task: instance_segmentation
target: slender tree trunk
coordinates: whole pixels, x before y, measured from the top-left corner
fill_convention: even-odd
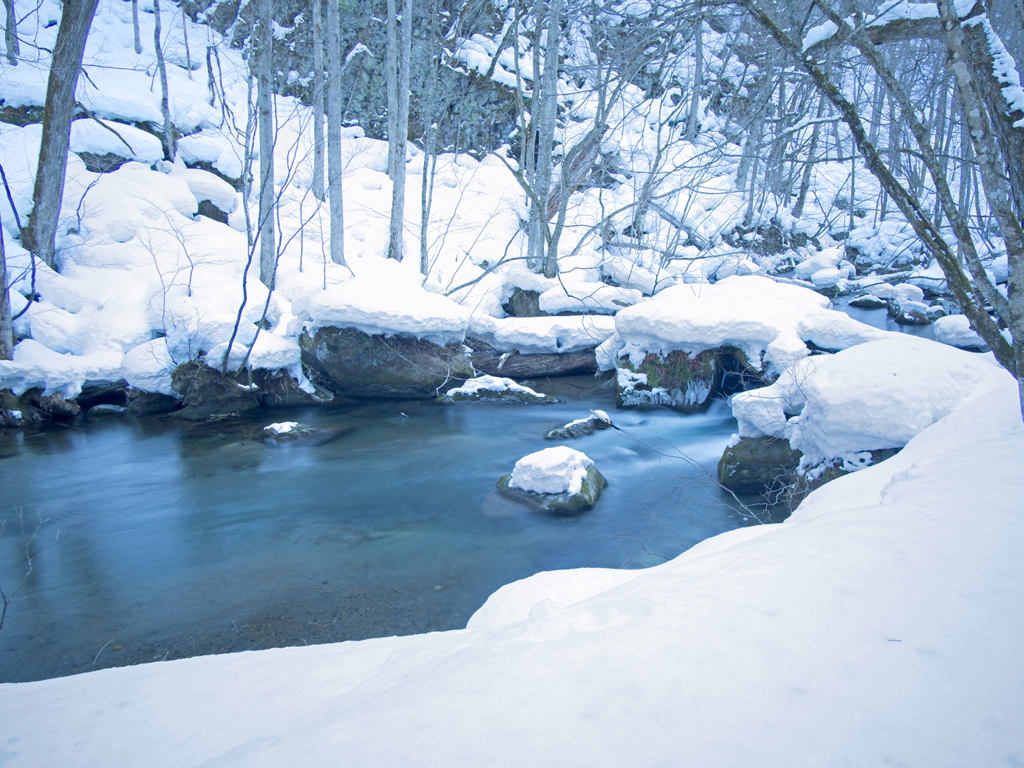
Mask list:
[[[328,194],[330,207],[331,229],[330,249],[332,262],[347,266],[344,253],[344,228],[343,169],[341,149],[341,75],[342,69],[340,39],[340,24],[338,0],[326,0],[327,32],[326,36],[327,56],[327,71],[326,104],[328,138],[327,136]]]
[[[803,215],[803,211],[808,193],[820,138],[821,118],[823,117],[825,101],[824,97],[819,97],[819,100],[806,163],[803,170],[798,197],[792,212],[793,217],[799,220]]]
[[[161,34],[161,21],[160,0],[153,0],[154,8],[154,44],[155,54],[161,85],[161,109],[163,120],[163,130],[162,143],[166,160],[173,160],[176,154],[175,130],[171,119],[169,107],[169,94],[165,62],[162,51]]]
[[[17,58],[20,53],[19,41],[17,35],[17,21],[14,4],[14,0],[4,0],[6,15],[5,37],[6,53],[10,65],[17,66]]]
[[[138,0],[132,0],[131,4],[132,10],[132,15],[134,39],[134,50],[136,54],[142,54],[142,48],[139,23],[138,8]]]
[[[439,9],[437,0],[433,0],[429,9],[430,19],[428,67],[426,99],[422,109],[424,128],[424,153],[421,183],[420,259],[420,272],[425,278],[429,272],[429,264],[427,234],[432,200],[433,182],[433,173],[436,166],[435,123],[436,95],[439,73],[439,57],[436,50],[439,32],[436,21]],[[518,31],[514,24],[514,34]]]
[[[11,360],[13,351],[13,326],[9,296],[5,252],[4,233],[2,222],[0,222],[0,360]]]
[[[260,279],[268,289],[274,290],[276,266],[276,241],[274,221],[275,197],[274,168],[274,132],[272,60],[273,35],[272,31],[274,0],[257,0],[257,78],[258,82],[257,103],[260,155],[259,224],[260,254]]]
[[[76,89],[86,40],[98,0],[81,0],[65,4],[53,52],[44,109],[39,158],[33,196],[35,204],[27,229],[23,234],[23,243],[51,268],[55,268],[55,239],[63,194],[70,135],[70,126],[74,114]]]
[[[386,37],[386,50],[385,54],[387,101],[387,133],[389,145],[387,168],[388,175],[393,181],[397,162],[397,148],[395,143],[398,132],[398,68],[399,52],[397,12],[396,0],[387,0]]]
[[[697,134],[697,130],[700,101],[700,93],[703,76],[703,40],[702,36],[703,14],[696,21],[695,44],[695,72],[686,132],[686,140],[693,141]]]
[[[557,117],[557,85],[558,81],[561,11],[561,0],[550,0],[547,26],[547,37],[544,61],[542,111],[540,125],[537,174],[538,182],[535,190],[538,200],[544,204],[549,198],[554,161],[554,136]],[[548,246],[543,255],[543,274],[549,278],[555,277],[557,270],[557,253]],[[544,220],[541,224],[543,230],[547,229],[546,207],[540,213]]]
[[[324,179],[324,76],[323,53],[324,48],[321,0],[311,0],[313,45],[313,119],[314,147],[312,190],[315,197],[322,202],[325,198]]]
[[[532,69],[529,134],[527,139],[525,176],[536,194],[538,179],[538,168],[539,138],[541,129],[544,92],[544,84],[542,76],[542,38],[547,9],[547,3],[551,0],[536,0],[533,7],[535,18],[535,31],[532,52]],[[529,209],[527,259],[528,266],[532,269],[541,268],[544,252],[544,242],[541,216],[543,203],[539,203],[540,198],[535,194],[536,200],[532,201]]]
[[[193,79],[189,44],[188,40],[187,23],[187,17],[185,11],[184,4],[182,1],[180,8],[182,20],[183,34],[183,39],[186,55],[187,73],[190,80]]]
[[[406,174],[406,158],[409,118],[411,41],[412,15],[412,0],[404,0],[401,24],[401,43],[398,79],[396,134],[393,141],[389,141],[389,146],[394,147],[393,191],[391,212],[388,257],[400,261],[403,257],[403,244]]]

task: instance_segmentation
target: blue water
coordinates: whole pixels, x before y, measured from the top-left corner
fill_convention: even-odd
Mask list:
[[[266,412],[228,424],[194,427],[160,418],[121,418],[0,436],[0,518],[7,522],[0,544],[0,585],[9,593],[25,573],[27,545],[33,568],[12,602],[0,633],[0,681],[25,681],[163,658],[459,628],[490,594],[503,584],[543,570],[588,566],[636,568],[656,564],[717,533],[751,523],[703,473],[711,473],[736,424],[723,402],[702,415],[684,416],[671,411],[615,412],[611,386],[589,377],[571,377],[538,385],[566,402],[551,407],[383,401],[321,409]],[[595,509],[574,518],[551,517],[497,495],[493,485],[521,456],[555,444],[542,438],[544,431],[588,414],[591,408],[605,408],[623,431],[605,430],[568,444],[589,454],[610,484]],[[277,444],[254,439],[262,425],[286,419],[316,425],[329,438]]]

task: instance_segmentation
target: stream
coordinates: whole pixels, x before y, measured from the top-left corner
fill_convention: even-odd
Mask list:
[[[264,412],[220,424],[191,425],[160,417],[90,419],[51,428],[0,433],[0,517],[6,525],[0,544],[0,584],[9,595],[31,563],[31,571],[8,608],[0,638],[0,682],[26,681],[161,659],[460,628],[497,587],[540,571],[587,566],[638,568],[657,564],[720,532],[753,523],[699,469],[677,456],[680,452],[712,472],[736,424],[724,402],[715,402],[706,414],[686,416],[667,410],[616,412],[609,378],[569,377],[536,384],[564,402],[549,406],[376,401],[325,408]],[[610,484],[595,509],[576,517],[555,517],[529,509],[497,494],[494,482],[526,454],[558,443],[543,440],[544,431],[588,414],[591,407],[606,409],[623,431],[610,429],[567,443],[589,454]],[[322,435],[293,442],[265,442],[256,437],[266,423],[294,420],[318,427]]]

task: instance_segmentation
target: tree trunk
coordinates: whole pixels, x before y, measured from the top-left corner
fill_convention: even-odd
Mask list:
[[[424,127],[424,153],[421,182],[420,260],[420,272],[425,278],[429,272],[429,263],[427,235],[432,199],[434,170],[436,166],[435,125],[436,93],[439,75],[440,57],[437,51],[439,32],[436,21],[439,9],[438,0],[433,0],[429,9],[430,19],[428,58],[427,89],[425,101],[421,111]],[[493,59],[497,60],[498,52]]]
[[[389,149],[393,149],[393,191],[391,212],[388,257],[401,262],[403,255],[403,244],[406,174],[406,158],[409,118],[412,4],[412,0],[404,0],[401,24],[401,39],[400,60],[398,64],[397,101],[397,115],[394,138],[389,137]]]
[[[324,104],[323,26],[322,21],[321,0],[311,0],[313,45],[313,122],[314,148],[312,190],[316,199],[321,201],[325,200],[324,179],[324,134],[323,130]]]
[[[274,160],[274,131],[272,63],[273,31],[272,31],[274,0],[257,0],[257,76],[258,84],[257,101],[260,153],[259,228],[260,250],[260,281],[272,291],[275,284],[276,260],[276,241],[274,221],[275,203]]]
[[[20,53],[20,49],[17,34],[17,21],[14,4],[14,0],[4,0],[6,15],[5,38],[7,59],[12,66],[17,66],[17,57]]]
[[[398,132],[397,122],[398,116],[398,69],[399,49],[397,25],[397,11],[396,0],[387,0],[386,37],[386,51],[385,56],[387,100],[387,134],[389,145],[388,151],[387,174],[393,181],[395,170],[397,165],[395,139]]]
[[[75,107],[75,94],[86,40],[98,0],[82,0],[65,4],[53,52],[44,109],[38,166],[33,195],[35,206],[29,221],[27,231],[23,232],[23,244],[50,267],[55,269],[55,240],[63,193],[70,136],[70,127]]]
[[[695,72],[686,132],[686,140],[693,141],[697,134],[697,130],[700,99],[700,92],[703,76],[703,42],[702,37],[703,15],[701,15],[696,22],[695,42]]]
[[[8,289],[7,273],[5,253],[5,241],[3,226],[0,220],[0,360],[11,360],[13,351],[13,327]]]
[[[139,24],[138,7],[138,0],[132,0],[131,4],[132,8],[132,15],[134,39],[134,50],[136,54],[142,54],[142,49]]]
[[[162,51],[161,34],[161,21],[160,0],[153,0],[154,10],[154,42],[155,54],[161,85],[161,109],[163,121],[162,142],[166,160],[173,161],[176,154],[175,133],[170,114],[169,105],[169,94],[165,62]]]
[[[327,8],[327,86],[326,90],[328,190],[331,224],[330,252],[333,263],[347,266],[344,253],[344,212],[342,182],[343,172],[341,149],[341,71],[340,24],[338,0],[326,0]]]
[[[536,195],[539,201],[547,201],[549,195],[554,162],[554,137],[557,114],[557,90],[559,63],[561,0],[550,0],[547,26],[547,37],[544,61],[543,82],[543,101],[541,107],[541,113],[538,154]],[[554,278],[557,272],[557,253],[548,246],[543,255],[543,273],[545,277]],[[547,230],[546,216],[541,229]]]

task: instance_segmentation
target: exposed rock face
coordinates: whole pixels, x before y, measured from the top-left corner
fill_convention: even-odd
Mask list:
[[[299,340],[303,362],[326,376],[335,392],[341,395],[360,398],[409,398],[424,399],[435,398],[448,389],[457,386],[474,375],[473,367],[461,344],[452,344],[442,347],[410,337],[369,335],[355,329],[326,327],[318,329],[313,337],[304,332]]]
[[[186,420],[209,420],[231,415],[236,415],[261,407],[322,404],[332,401],[333,397],[330,393],[320,390],[314,395],[304,392],[298,388],[298,383],[285,371],[268,371],[260,369],[253,371],[251,377],[246,372],[239,376],[225,375],[200,361],[192,361],[176,368],[172,374],[172,388],[182,395],[182,408],[174,413],[174,417]]]
[[[136,416],[145,416],[168,413],[178,410],[182,405],[182,401],[172,396],[159,393],[153,393],[134,389],[129,391],[127,406],[129,411]]]
[[[532,354],[522,355],[515,351],[503,354],[484,342],[473,339],[466,342],[474,349],[471,356],[472,366],[481,373],[518,379],[537,378],[596,373],[598,369],[595,352],[593,348],[565,354]]]
[[[752,494],[779,492],[793,483],[801,453],[792,449],[786,439],[767,437],[752,438],[746,437],[725,450],[718,464],[719,481],[724,487],[737,493]]]
[[[621,408],[666,405],[688,413],[698,411],[705,407],[721,378],[718,360],[722,350],[716,349],[701,352],[691,356],[681,351],[675,351],[663,356],[649,352],[640,366],[635,369],[628,357],[620,357],[618,361],[617,382],[617,405]]]
[[[504,312],[513,317],[535,317],[544,316],[547,314],[540,309],[540,295],[537,291],[531,290],[525,290],[519,287],[515,287],[507,304],[503,305]]]
[[[607,487],[607,481],[592,464],[586,469],[587,474],[583,482],[579,493],[571,494],[567,491],[556,494],[539,493],[510,486],[511,473],[503,476],[497,482],[497,490],[507,497],[536,508],[559,515],[571,515],[591,509],[597,502],[603,489]]]

